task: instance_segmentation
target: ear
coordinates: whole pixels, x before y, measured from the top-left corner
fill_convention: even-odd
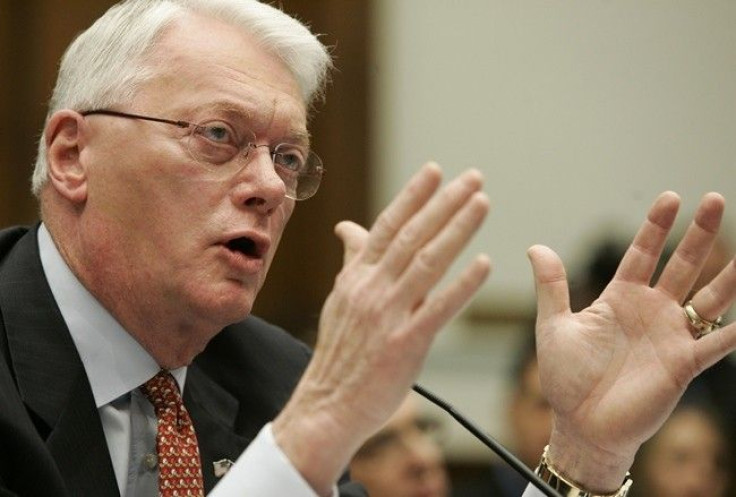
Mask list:
[[[74,203],[83,203],[87,197],[87,170],[81,159],[81,152],[84,146],[83,131],[85,123],[82,115],[71,110],[61,110],[52,115],[45,128],[45,138],[47,150],[46,155],[49,173],[49,179],[56,191],[64,197]]]

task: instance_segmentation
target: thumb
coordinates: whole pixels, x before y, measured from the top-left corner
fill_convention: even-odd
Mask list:
[[[569,312],[570,306],[569,293],[567,279],[564,267],[558,255],[548,247],[540,245],[534,245],[526,252],[531,262],[535,280],[535,285],[537,296],[537,319],[539,323],[549,319],[558,314]]]
[[[343,265],[347,265],[353,258],[364,246],[368,236],[368,232],[361,226],[351,221],[342,221],[336,225],[334,230],[339,239],[343,242],[344,252]]]

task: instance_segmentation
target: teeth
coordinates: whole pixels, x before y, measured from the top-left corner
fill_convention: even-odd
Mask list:
[[[235,251],[240,252],[248,256],[257,256],[255,242],[248,238],[242,237],[229,241],[227,245],[229,249]]]

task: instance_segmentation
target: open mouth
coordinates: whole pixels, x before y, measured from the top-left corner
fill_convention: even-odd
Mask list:
[[[239,237],[229,241],[225,244],[228,249],[234,252],[237,252],[242,254],[249,258],[261,258],[263,250],[255,241],[247,237]]]

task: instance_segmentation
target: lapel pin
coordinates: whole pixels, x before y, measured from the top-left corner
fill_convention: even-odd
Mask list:
[[[226,459],[221,459],[221,460],[213,462],[214,469],[214,473],[215,477],[220,478],[225,475],[228,471],[233,465],[233,461]]]

